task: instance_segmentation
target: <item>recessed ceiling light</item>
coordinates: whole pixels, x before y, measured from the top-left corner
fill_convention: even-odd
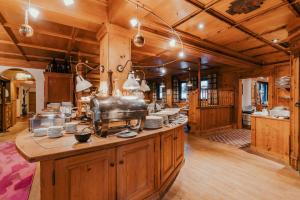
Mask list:
[[[275,38],[271,40],[273,41],[272,42],[276,44],[277,43],[279,42],[279,39]]]
[[[137,18],[132,18],[130,21],[131,26],[133,27],[137,27],[139,22]]]
[[[203,23],[199,23],[198,25],[198,29],[203,30],[205,26]]]
[[[176,45],[176,41],[173,37],[169,42],[169,46],[171,47],[175,47]]]
[[[35,8],[29,8],[29,10],[28,10],[30,14],[33,18],[37,18],[38,17],[40,12],[38,12],[40,11]]]
[[[69,6],[74,4],[74,0],[63,0],[65,5],[65,6]]]
[[[180,58],[184,58],[185,56],[185,55],[184,51],[180,51],[178,55]]]

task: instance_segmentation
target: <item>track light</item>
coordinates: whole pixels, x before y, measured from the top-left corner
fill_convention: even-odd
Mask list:
[[[137,27],[139,23],[138,19],[136,18],[132,18],[130,21],[130,25],[133,27]]]
[[[63,0],[65,5],[66,6],[70,6],[74,4],[74,0]]]
[[[176,41],[173,37],[169,42],[169,46],[171,47],[175,47],[176,45]]]
[[[180,51],[178,55],[180,59],[181,58],[185,58],[185,54],[183,50],[181,51]]]
[[[37,18],[38,17],[40,13],[39,10],[38,10],[35,8],[30,7],[28,11],[29,11],[29,13],[33,18]]]

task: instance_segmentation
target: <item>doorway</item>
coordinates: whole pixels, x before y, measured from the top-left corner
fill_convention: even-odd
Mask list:
[[[8,86],[6,92],[8,93],[5,104],[9,112],[4,112],[0,113],[4,117],[7,124],[5,128],[9,128],[14,125],[15,125],[17,121],[28,117],[36,112],[36,83],[35,79],[32,74],[22,69],[14,68],[3,71],[0,75],[9,81]],[[8,113],[12,113],[9,115],[8,117]],[[2,110],[5,111],[5,109]]]

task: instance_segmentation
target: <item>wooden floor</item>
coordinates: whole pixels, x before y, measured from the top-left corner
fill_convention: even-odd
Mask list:
[[[220,143],[212,142],[208,140],[189,135],[186,138],[186,148],[185,146],[186,160],[185,165],[169,191],[164,198],[164,200],[300,200],[300,177],[298,173],[280,164],[252,154],[228,145]],[[27,123],[19,123],[3,136],[0,136],[0,142],[14,139],[17,132],[27,127]],[[39,167],[38,165],[29,200],[40,200],[39,189]]]
[[[186,163],[173,185],[163,200],[300,200],[300,177],[298,173],[282,165],[277,163],[246,152],[231,146],[225,144],[213,142],[203,139],[197,138],[193,136],[188,136],[186,146]]]

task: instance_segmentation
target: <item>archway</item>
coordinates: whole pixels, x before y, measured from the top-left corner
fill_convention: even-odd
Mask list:
[[[1,97],[3,98],[1,102],[2,104],[1,114],[3,122],[2,125],[3,126],[2,130],[4,131],[10,127],[16,124],[17,120],[18,119],[26,117],[36,113],[36,82],[32,74],[22,69],[15,68],[11,69],[7,69],[0,74],[1,80],[3,83],[1,86],[6,93]]]

